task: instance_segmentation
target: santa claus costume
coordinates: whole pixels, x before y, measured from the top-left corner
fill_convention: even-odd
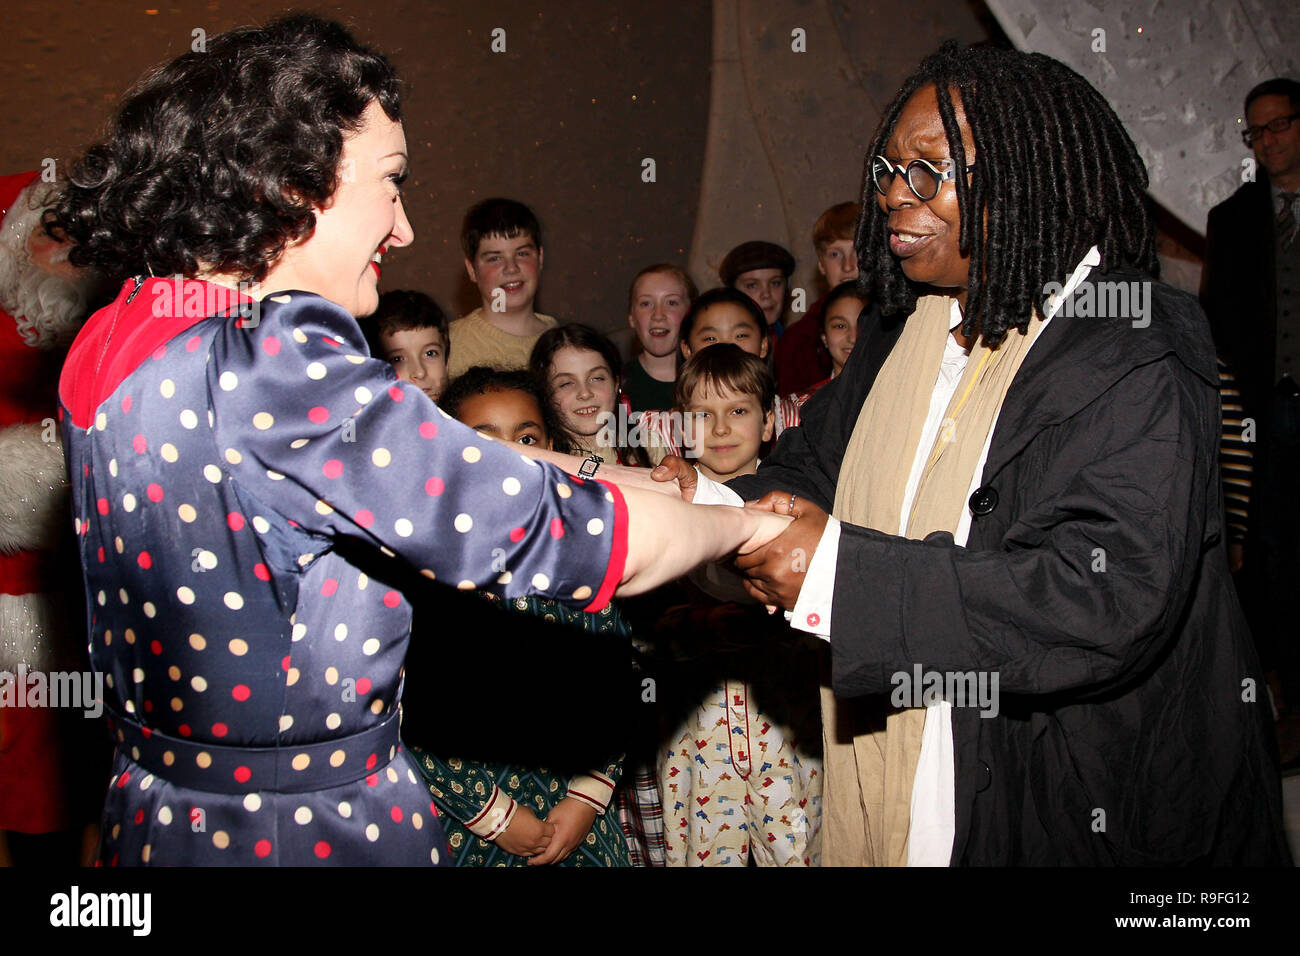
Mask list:
[[[62,448],[54,421],[58,376],[65,352],[90,307],[86,297],[93,280],[66,263],[66,250],[47,238],[38,224],[50,187],[33,173],[0,177],[0,672],[12,673],[8,707],[0,703],[0,831],[39,835],[77,827],[92,820],[102,783],[95,778],[94,741],[104,739],[104,729],[75,710],[14,705],[20,664],[32,671],[85,670],[84,621],[80,609],[80,575],[69,549],[59,547],[69,528],[68,488]]]

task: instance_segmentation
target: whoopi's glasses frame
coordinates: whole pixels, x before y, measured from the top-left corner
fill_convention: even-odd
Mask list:
[[[957,171],[951,160],[943,160],[949,167],[941,170],[933,163],[923,159],[915,159],[905,165],[892,163],[882,155],[875,155],[872,164],[872,177],[877,193],[886,196],[894,178],[901,174],[910,191],[921,201],[930,201],[936,196],[943,183],[955,179]],[[963,167],[966,173],[973,172],[974,164]]]

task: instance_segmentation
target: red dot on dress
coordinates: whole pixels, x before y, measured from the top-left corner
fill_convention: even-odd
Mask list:
[[[404,814],[400,807],[394,806],[391,810],[391,817],[393,821],[398,823],[402,822]]]
[[[180,736],[188,738],[192,735],[192,730],[188,724],[180,724],[177,731]]]
[[[327,597],[333,596],[338,591],[338,581],[334,578],[328,578],[323,584],[321,590],[322,596]]]
[[[245,525],[245,520],[242,514],[236,512],[232,512],[227,515],[227,523],[229,528],[233,531],[239,531],[243,529]]]
[[[233,775],[236,781],[240,783],[246,783],[251,777],[251,770],[246,766],[239,766],[233,771]]]
[[[388,590],[383,597],[383,602],[387,608],[396,608],[401,602],[401,597],[400,593],[394,590]]]
[[[420,436],[426,439],[431,439],[437,436],[438,430],[436,424],[430,421],[424,421],[419,427],[419,432]]]
[[[516,527],[510,531],[509,537],[511,541],[517,543],[525,537],[527,532],[523,527]]]
[[[214,736],[219,738],[224,737],[228,734],[229,729],[227,724],[219,722],[212,725],[212,733]]]
[[[236,700],[242,702],[248,700],[251,695],[251,690],[247,685],[239,684],[232,688],[232,697]]]
[[[271,577],[269,570],[265,564],[261,563],[257,563],[254,568],[254,575],[260,580],[265,581],[269,581]]]
[[[371,689],[371,682],[369,678],[361,677],[356,682],[355,689],[358,694],[368,694]]]
[[[564,535],[564,528],[562,520],[558,517],[551,520],[549,529],[551,536],[555,539],[561,539]]]
[[[123,397],[121,404],[121,406],[123,413],[129,413],[133,404],[132,396],[128,395]]]
[[[277,337],[269,336],[262,342],[262,347],[266,354],[273,356],[278,355],[281,349],[281,344]]]
[[[440,478],[435,476],[428,479],[425,484],[425,490],[428,495],[433,496],[441,495],[445,489],[445,482]]]
[[[259,858],[264,858],[270,855],[272,849],[272,845],[270,841],[265,839],[261,839],[256,842],[254,847],[255,853]]]
[[[404,392],[398,385],[393,385],[388,390],[388,394],[390,398],[397,402],[403,401],[404,397]]]
[[[160,361],[165,357],[166,351],[166,344],[158,346],[153,352],[152,355],[153,360]]]
[[[310,421],[316,424],[324,424],[329,418],[329,410],[322,406],[315,406],[308,411],[308,417]]]
[[[186,351],[192,353],[201,345],[201,337],[196,335],[188,339],[185,346]]]
[[[108,500],[105,498],[99,498],[97,501],[97,509],[100,515],[108,515],[110,507]]]
[[[322,471],[325,476],[332,479],[336,479],[342,475],[344,468],[343,463],[337,459],[330,459],[323,464]]]
[[[147,449],[147,443],[145,437],[141,434],[136,434],[133,438],[132,443],[134,451],[139,454],[143,454]]]
[[[150,569],[152,566],[152,559],[150,554],[146,551],[139,553],[137,560],[140,567],[144,569]]]
[[[369,528],[374,522],[374,516],[372,512],[364,508],[355,515],[355,520],[357,524],[364,528]]]
[[[156,503],[160,501],[164,498],[164,492],[160,485],[156,483],[150,483],[147,487],[146,494],[150,501]]]
[[[155,639],[150,644],[150,648],[153,654],[157,655],[161,655],[163,649],[160,641]]]

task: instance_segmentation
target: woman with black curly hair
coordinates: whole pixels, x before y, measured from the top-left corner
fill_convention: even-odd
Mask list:
[[[783,524],[737,508],[710,519],[666,497],[601,479],[627,477],[613,467],[583,479],[463,427],[369,353],[355,318],[375,310],[382,257],[414,240],[399,190],[408,170],[396,74],[383,57],[357,44],[341,25],[296,15],[259,28],[232,31],[148,74],[127,97],[108,134],[74,169],[46,229],[76,242],[72,260],[126,279],[117,300],[90,320],[72,347],[60,384],[61,411],[88,602],[92,665],[104,674],[117,752],[105,810],[101,858],[106,864],[445,863],[446,846],[434,807],[399,739],[401,669],[410,629],[410,604],[383,580],[385,558],[398,557],[430,579],[513,597],[536,592],[596,612],[619,590],[639,593],[705,559],[765,540]]]

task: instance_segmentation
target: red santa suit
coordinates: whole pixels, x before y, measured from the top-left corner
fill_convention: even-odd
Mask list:
[[[53,425],[58,377],[64,353],[88,309],[80,284],[52,273],[36,260],[62,260],[64,253],[49,254],[51,244],[38,235],[34,244],[28,240],[41,215],[37,205],[50,187],[28,173],[0,178],[0,670],[13,674],[21,663],[29,670],[83,670],[84,630],[75,565],[60,557],[59,540],[69,533],[68,488],[58,429]],[[87,756],[82,741],[96,729],[80,713],[45,707],[0,706],[0,830],[44,834],[88,823],[86,796],[99,796],[93,784],[86,795]]]

